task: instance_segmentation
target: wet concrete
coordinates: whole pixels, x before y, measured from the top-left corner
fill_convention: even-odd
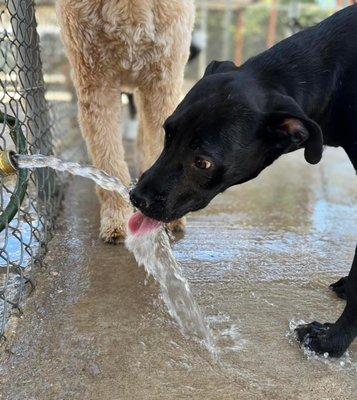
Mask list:
[[[159,296],[159,289],[151,279],[145,284],[146,277],[143,269],[137,267],[131,255],[123,248],[103,244],[98,239],[98,207],[92,183],[78,179],[73,180],[68,192],[64,211],[46,259],[47,268],[37,274],[37,289],[28,301],[24,316],[13,328],[17,331],[8,342],[1,357],[0,378],[2,386],[1,399],[91,399],[95,400],[142,399],[354,399],[357,389],[357,343],[353,344],[347,356],[337,362],[311,357],[303,353],[289,333],[289,324],[292,319],[334,321],[343,309],[343,301],[338,300],[326,287],[349,271],[357,235],[357,187],[355,174],[343,152],[335,149],[327,149],[322,163],[315,167],[305,164],[301,152],[284,157],[254,181],[231,189],[219,197],[205,210],[189,216],[187,234],[176,243],[174,249],[194,294],[213,330],[220,339],[221,363],[214,362],[204,348],[189,338],[184,338],[167,314]]]

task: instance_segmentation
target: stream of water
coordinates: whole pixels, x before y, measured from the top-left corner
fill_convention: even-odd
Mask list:
[[[179,325],[183,334],[193,336],[204,344],[207,349],[214,355],[216,355],[213,337],[209,328],[205,323],[203,316],[198,306],[193,297],[187,280],[183,277],[181,269],[172,251],[167,233],[164,228],[159,228],[151,233],[140,235],[133,235],[129,233],[126,240],[126,247],[133,253],[138,264],[144,266],[146,270],[160,285],[162,297],[171,316]]]
[[[153,276],[160,286],[162,297],[170,315],[178,324],[183,334],[191,336],[203,343],[212,355],[216,357],[216,351],[212,334],[204,319],[199,307],[194,299],[187,281],[183,276],[180,266],[174,257],[166,231],[162,227],[152,232],[141,235],[132,235],[129,231],[126,243],[128,249],[133,253],[138,264],[143,266],[149,275]],[[67,162],[52,156],[36,155],[16,155],[16,161],[19,168],[43,168],[48,167],[56,170],[91,179],[98,185],[105,189],[117,192],[129,203],[129,190],[119,179],[91,166],[83,166],[77,163]]]
[[[67,172],[73,175],[89,178],[104,189],[117,192],[129,203],[129,189],[116,177],[108,175],[107,173],[92,166],[84,166],[77,163],[64,161],[53,156],[46,156],[39,154],[33,155],[15,155],[16,162],[19,168],[27,168],[31,169],[48,167],[61,172]]]

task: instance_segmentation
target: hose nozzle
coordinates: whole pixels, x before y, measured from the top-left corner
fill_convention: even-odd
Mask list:
[[[15,173],[18,169],[15,159],[15,157],[16,153],[14,151],[10,150],[1,150],[0,153],[0,176],[7,176]]]

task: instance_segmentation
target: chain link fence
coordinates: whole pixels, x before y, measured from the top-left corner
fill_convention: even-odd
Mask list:
[[[18,153],[34,154],[39,153],[47,155],[53,153],[53,119],[46,99],[35,13],[34,0],[1,0],[0,6],[0,150],[13,150]],[[30,171],[22,170],[15,175],[0,178],[0,291],[0,337],[4,338],[6,323],[14,312],[21,313],[20,303],[24,296],[32,287],[31,276],[35,266],[40,263],[52,230],[61,199],[61,185],[55,174],[49,170]]]

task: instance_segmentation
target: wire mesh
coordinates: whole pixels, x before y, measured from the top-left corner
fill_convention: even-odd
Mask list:
[[[53,119],[46,99],[34,4],[34,0],[8,0],[0,3],[0,117],[0,149],[19,151],[19,140],[12,128],[11,120],[16,125],[16,129],[21,131],[26,139],[22,151],[31,154],[40,153],[48,155],[53,153]],[[31,289],[31,276],[35,266],[40,262],[53,227],[61,196],[61,185],[54,172],[47,170],[26,172],[26,179],[21,183],[27,186],[23,201],[15,192],[17,176],[2,177],[0,183],[0,211],[4,213],[10,201],[15,202],[18,210],[14,218],[7,223],[0,235],[0,337],[4,337],[6,324],[13,312],[21,313],[20,304],[26,292]]]

